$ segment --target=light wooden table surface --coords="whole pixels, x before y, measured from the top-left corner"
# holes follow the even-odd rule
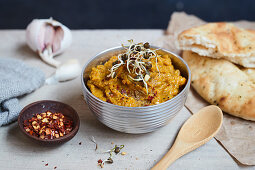
[[[95,119],[82,97],[80,78],[74,80],[56,85],[44,86],[32,93],[20,99],[22,107],[37,100],[48,99],[62,101],[74,107],[80,116],[81,124],[78,134],[70,141],[60,146],[52,147],[46,147],[35,144],[23,135],[18,128],[17,122],[4,127],[0,127],[0,170],[15,169],[29,169],[33,170],[42,169],[53,169],[56,165],[57,169],[75,170],[82,169],[100,169],[97,164],[98,159],[107,159],[109,155],[101,152],[110,149],[116,144],[125,146],[123,150],[128,154],[124,156],[120,155],[114,156],[114,163],[105,165],[104,169],[150,169],[167,151],[170,147],[180,127],[187,118],[191,116],[190,112],[184,107],[173,120],[169,124],[155,132],[139,135],[126,134],[115,131],[105,126]],[[57,60],[64,61],[69,58],[77,58],[83,66],[87,60],[101,51],[111,47],[118,46],[122,43],[126,43],[126,40],[132,39],[136,42],[153,42],[163,35],[163,30],[78,30],[73,32],[73,44],[66,52],[56,58]],[[230,170],[237,169],[251,169],[255,167],[249,167],[239,166],[225,150],[219,145],[214,138],[205,145],[177,160],[169,169],[192,169],[190,170],[205,169]],[[22,30],[2,31],[0,33],[0,57],[8,57],[21,59],[28,64],[33,65],[41,69],[45,72],[47,77],[54,72],[53,68],[43,63],[25,44],[25,32]],[[94,150],[95,146],[90,140],[90,136],[94,136],[98,144],[98,148],[97,152]],[[48,162],[48,166],[44,165]]]

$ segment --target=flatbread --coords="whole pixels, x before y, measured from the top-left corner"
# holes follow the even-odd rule
[[[201,56],[196,53],[189,51],[183,51],[183,58],[188,64],[191,71],[192,78],[191,79],[191,84],[198,93],[207,101],[212,104],[218,105],[222,110],[230,114],[244,119],[251,120],[255,121],[255,85],[253,80],[246,73],[247,70],[244,71],[234,64],[226,60],[222,59],[215,59],[203,56]]]
[[[242,71],[248,76],[251,81],[255,83],[255,69],[251,68],[241,68]]]
[[[232,62],[248,68],[255,68],[255,30],[251,30],[239,28],[234,25],[230,23],[226,23],[222,22],[223,23],[211,23],[191,28],[182,32],[182,33],[178,35],[177,47],[182,50],[190,50],[197,53],[202,56],[206,56],[214,58],[223,58]]]

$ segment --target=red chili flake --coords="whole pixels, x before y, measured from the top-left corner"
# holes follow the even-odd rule
[[[81,143],[83,142],[79,142],[79,145],[83,144]]]
[[[121,92],[121,94],[126,94],[127,93],[125,89],[122,89]]]
[[[48,166],[48,163],[46,163],[45,166]]]
[[[107,98],[106,102],[111,103],[113,103],[108,99]]]
[[[119,86],[117,84],[117,90],[119,90]]]
[[[25,131],[31,135],[43,139],[53,139],[61,137],[71,132],[73,128],[73,122],[69,117],[65,116],[61,113],[53,113],[49,111],[46,112],[38,114],[34,114],[34,116],[33,117],[29,119],[24,121],[23,124]]]
[[[100,158],[98,161],[98,164],[101,164],[103,162]]]
[[[55,166],[54,169],[57,169],[57,166]]]
[[[148,100],[151,101],[153,100],[154,96],[148,96]]]

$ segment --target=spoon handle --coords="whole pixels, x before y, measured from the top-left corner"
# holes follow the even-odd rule
[[[171,148],[164,156],[151,170],[164,170],[168,168],[172,163],[183,155],[182,151],[181,153],[182,148],[179,144],[175,143]]]

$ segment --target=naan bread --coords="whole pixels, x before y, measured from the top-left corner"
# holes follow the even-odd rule
[[[255,30],[248,30],[239,28],[230,23],[210,23],[200,26],[191,28],[182,32],[178,37],[177,47],[182,50],[190,50],[197,53],[202,56],[206,56],[214,58],[222,58],[230,61],[237,64],[250,68],[255,68]]]
[[[255,69],[251,68],[241,68],[242,72],[243,70],[244,72],[254,84],[255,82]]]
[[[188,64],[191,71],[192,78],[191,79],[191,84],[198,93],[206,100],[210,103],[217,105],[224,111],[235,116],[240,117],[244,119],[251,120],[255,121],[255,85],[251,78],[247,75],[245,71],[242,71],[239,67],[232,63],[226,60],[222,59],[215,59],[199,55],[193,52],[189,51],[183,51],[183,58]]]

